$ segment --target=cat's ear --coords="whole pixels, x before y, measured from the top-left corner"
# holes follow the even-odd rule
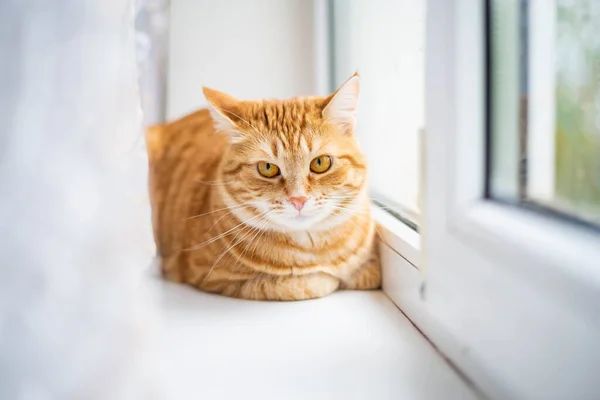
[[[244,135],[238,124],[245,120],[241,117],[242,111],[241,102],[233,97],[219,91],[205,87],[203,87],[203,91],[206,98],[210,105],[209,108],[214,122],[215,128],[218,131],[229,135],[234,142],[242,139]]]
[[[357,72],[352,76],[335,92],[326,99],[326,104],[323,110],[323,117],[330,122],[342,126],[347,133],[353,133],[356,121],[356,113],[359,95],[360,78]]]

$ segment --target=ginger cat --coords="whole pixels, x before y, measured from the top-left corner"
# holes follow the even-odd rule
[[[301,300],[321,297],[340,289],[379,289],[381,278],[374,222],[371,216],[366,180],[367,170],[364,158],[353,135],[359,91],[359,76],[355,74],[333,94],[326,98],[313,97],[284,100],[241,101],[215,90],[203,88],[212,110],[201,110],[171,123],[150,128],[147,133],[154,232],[164,276],[169,280],[185,283],[206,291],[239,298],[262,300]]]

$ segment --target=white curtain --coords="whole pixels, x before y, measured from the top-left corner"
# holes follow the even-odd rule
[[[141,126],[142,119],[135,60],[134,1],[118,0],[1,0],[0,9],[0,399],[156,399],[149,368],[155,320],[152,298],[142,278],[154,255],[147,190],[147,163]]]

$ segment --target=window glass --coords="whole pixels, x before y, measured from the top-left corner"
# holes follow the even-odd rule
[[[488,68],[489,90],[489,167],[488,194],[497,199],[543,208],[592,224],[600,224],[600,35],[600,2],[591,0],[511,1],[490,0],[488,4],[489,63]]]

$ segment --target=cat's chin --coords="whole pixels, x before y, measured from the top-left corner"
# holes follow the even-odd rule
[[[304,231],[313,228],[321,222],[322,218],[315,216],[308,216],[299,214],[299,215],[292,217],[280,218],[274,221],[277,226],[281,228],[281,230],[292,232],[297,231]]]
[[[273,223],[271,228],[278,231],[292,233],[302,231],[318,231],[329,230],[336,227],[347,218],[343,217],[339,220],[326,214],[308,215],[297,214],[299,215],[278,218],[272,221]]]

